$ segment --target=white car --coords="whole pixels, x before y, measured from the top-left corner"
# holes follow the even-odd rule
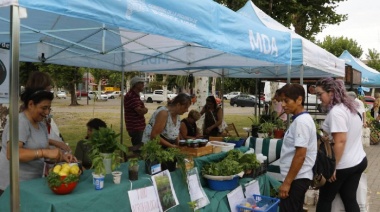
[[[90,91],[88,93],[88,99],[90,100],[95,98],[97,100],[101,100],[106,101],[108,100],[108,96],[105,94],[100,93],[102,92]]]
[[[230,99],[235,97],[241,94],[241,92],[231,92],[227,94],[225,94],[223,95],[223,99],[227,100],[231,100]]]
[[[110,91],[112,92],[108,92],[104,93],[108,96],[108,99],[113,99],[117,98],[121,96],[121,91]]]
[[[60,98],[66,99],[67,97],[66,92],[64,91],[57,91],[56,96],[57,98],[62,99]]]

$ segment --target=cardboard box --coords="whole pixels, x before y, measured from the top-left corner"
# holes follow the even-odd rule
[[[197,148],[187,147],[183,146],[185,147],[180,147],[181,152],[189,156],[196,157],[207,155],[213,153],[213,148],[212,146],[198,147]]]

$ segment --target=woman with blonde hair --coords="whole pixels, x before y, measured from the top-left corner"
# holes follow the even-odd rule
[[[377,119],[379,113],[377,112],[379,112],[380,104],[380,93],[376,93],[375,96],[374,108],[373,107],[374,111],[374,118]]]
[[[180,133],[180,139],[191,139],[198,138],[202,137],[200,133],[200,131],[195,122],[199,120],[201,116],[199,112],[195,110],[191,110],[188,114],[188,117],[181,120]]]

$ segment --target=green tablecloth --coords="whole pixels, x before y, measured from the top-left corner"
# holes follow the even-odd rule
[[[135,181],[129,181],[128,176],[127,163],[122,164],[120,169],[123,173],[122,177],[121,184],[117,185],[113,183],[111,174],[105,177],[105,184],[103,190],[95,190],[91,173],[89,170],[84,172],[76,188],[71,194],[65,195],[55,195],[48,187],[46,180],[42,178],[23,182],[20,183],[20,195],[21,211],[51,212],[52,211],[58,212],[93,211],[131,211],[128,195],[128,190],[140,188],[152,185],[150,175],[145,174],[144,162],[140,160],[139,180]],[[180,204],[168,211],[180,211],[182,212],[191,211],[188,204],[190,197],[186,184],[183,179],[181,171],[178,168],[175,172],[171,172],[171,176],[175,190],[177,196]],[[204,187],[206,195],[209,197],[211,203],[199,211],[229,211],[229,207],[226,195],[231,191],[215,191]],[[269,185],[271,184],[276,187],[280,186],[278,182],[265,175],[261,175],[258,179],[262,195],[269,195]],[[8,187],[0,198],[0,206],[2,212],[10,211],[10,191]],[[224,153],[220,153],[195,159],[195,165],[201,167],[203,163],[216,160],[224,157]],[[240,185],[252,180],[252,178],[244,178],[240,180]],[[201,183],[206,186],[206,182]]]

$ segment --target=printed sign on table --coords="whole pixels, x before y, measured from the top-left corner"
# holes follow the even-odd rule
[[[133,190],[129,190],[128,193],[132,212],[147,212],[145,211],[157,212],[162,211],[159,205],[159,201],[154,188],[155,187],[151,186],[147,187]]]
[[[173,207],[174,207],[179,204],[172,182],[170,174],[171,173],[167,170],[164,171],[152,176],[153,185],[154,185],[159,201],[160,209],[162,209],[162,211],[166,211]]]

